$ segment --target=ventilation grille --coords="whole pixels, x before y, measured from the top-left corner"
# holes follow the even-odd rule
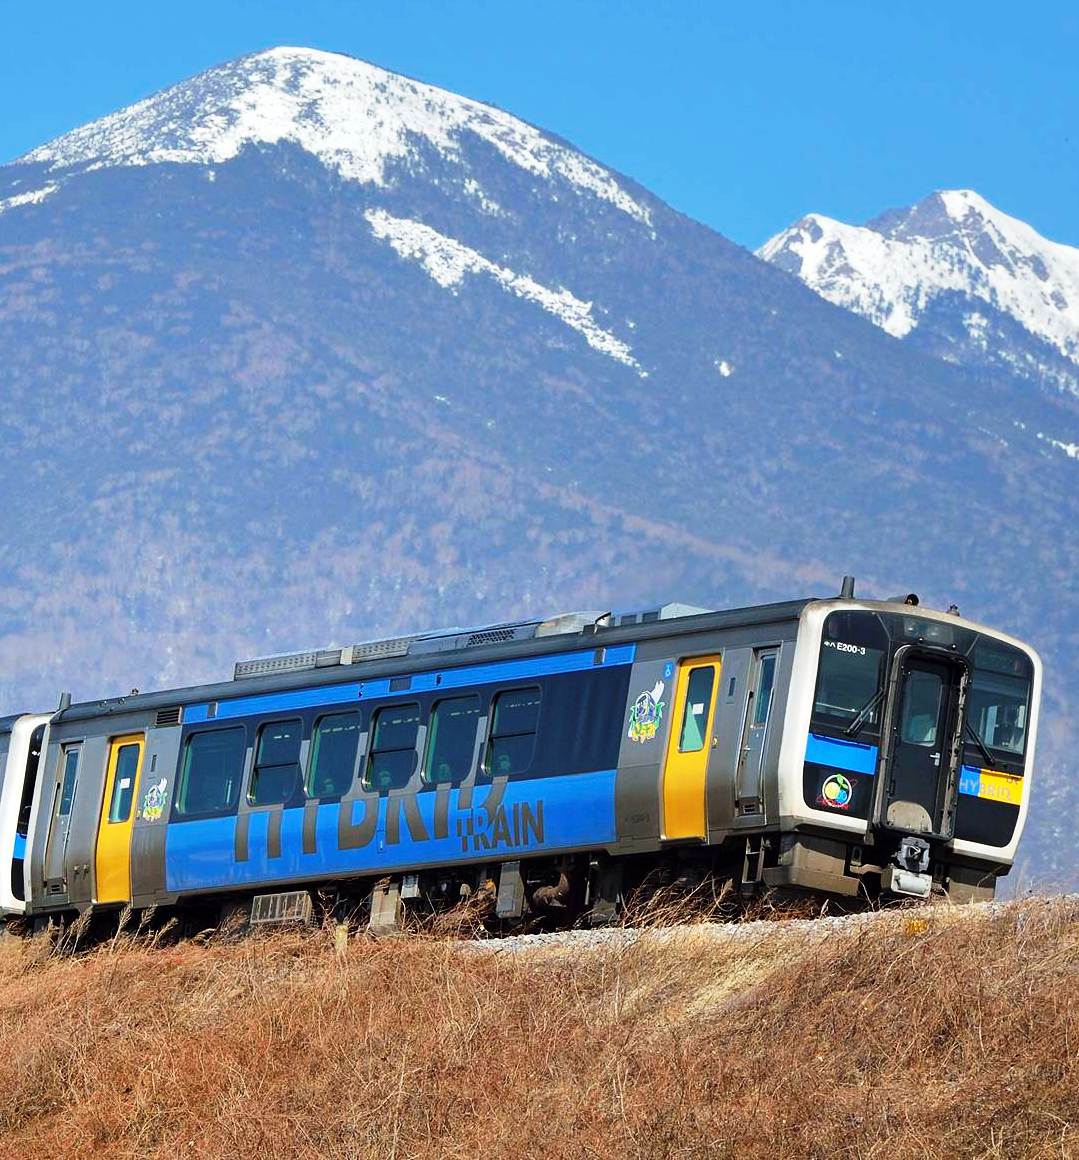
[[[351,659],[353,663],[359,661],[377,659],[384,659],[408,655],[410,645],[416,637],[404,637],[383,641],[372,642],[351,646]]]
[[[181,724],[182,718],[182,708],[177,706],[158,710],[155,717],[154,725],[159,728],[177,726]]]
[[[316,667],[318,652],[307,652],[292,655],[262,658],[236,663],[234,670],[234,679],[239,679],[305,669]]]
[[[66,880],[57,880],[48,882],[47,891],[48,895],[53,896],[66,894]]]
[[[516,634],[514,629],[507,628],[505,629],[495,629],[473,633],[468,636],[465,647],[473,647],[486,644],[500,643],[514,639]]]
[[[296,891],[259,895],[252,900],[250,922],[254,924],[283,923],[298,922],[305,923],[311,920],[313,910],[311,896],[307,891]]]

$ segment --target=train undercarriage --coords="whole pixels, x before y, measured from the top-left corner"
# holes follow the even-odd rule
[[[16,933],[77,931],[77,940],[93,942],[122,930],[169,931],[180,937],[284,925],[327,925],[380,936],[410,932],[449,937],[480,938],[585,927],[676,925],[702,921],[737,921],[746,917],[831,915],[932,899],[961,904],[991,900],[997,878],[983,866],[930,862],[926,843],[904,838],[886,863],[875,846],[850,844],[824,836],[772,832],[741,837],[716,846],[676,846],[652,853],[618,856],[600,852],[426,869],[390,875],[301,884],[288,891],[195,895],[166,906],[110,908],[47,914],[28,920],[9,919],[8,929]]]

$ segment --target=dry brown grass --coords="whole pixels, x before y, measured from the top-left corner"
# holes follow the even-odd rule
[[[170,1156],[816,1157],[1055,1157],[1079,1155],[1079,905],[1033,900],[989,913],[934,911],[880,915],[813,933],[803,924],[764,924],[720,935],[702,926],[584,950],[482,951],[428,939],[352,940],[341,954],[327,935],[287,933],[230,942],[151,947],[126,937],[79,956],[57,955],[36,941],[0,941],[0,1151],[5,1157]]]

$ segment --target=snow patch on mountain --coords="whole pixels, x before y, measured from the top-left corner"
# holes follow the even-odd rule
[[[303,48],[279,47],[222,65],[33,150],[20,160],[48,165],[53,169],[174,163],[219,164],[236,157],[244,147],[291,141],[346,179],[378,186],[387,184],[387,162],[414,157],[416,141],[422,140],[448,159],[465,165],[461,145],[467,133],[484,140],[510,162],[545,181],[560,178],[579,192],[598,197],[646,226],[651,226],[651,211],[627,193],[610,172],[592,160],[502,110],[384,70],[348,56]],[[481,193],[473,176],[470,193]]]
[[[56,184],[49,184],[41,188],[16,195],[0,200],[0,213],[23,205],[38,204],[56,192],[60,186]]]
[[[629,346],[597,324],[592,316],[593,304],[580,299],[564,288],[554,290],[541,284],[532,278],[496,264],[476,251],[420,222],[395,217],[383,210],[367,210],[365,215],[376,237],[388,242],[401,257],[419,262],[430,277],[439,285],[456,293],[466,274],[486,274],[515,295],[537,304],[583,336],[592,348],[636,370],[643,378],[647,375],[633,356]]]
[[[907,209],[890,212],[864,226],[852,226],[818,214],[810,214],[760,247],[758,256],[796,275],[825,299],[867,317],[892,336],[903,338],[916,329],[930,304],[944,293],[959,292],[974,303],[985,302],[1010,317],[1072,362],[1079,364],[1079,249],[1047,240],[1029,225],[996,209],[972,190],[941,191]],[[975,309],[965,311],[964,325],[973,343],[987,344],[987,319]]]

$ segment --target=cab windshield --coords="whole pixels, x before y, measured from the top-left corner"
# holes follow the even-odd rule
[[[1016,756],[1022,756],[1025,750],[1029,711],[1030,681],[1015,675],[975,670],[968,696],[967,719],[986,746]]]
[[[813,718],[817,722],[848,728],[856,722],[859,728],[876,726],[879,722],[882,699],[879,695],[887,646],[887,637],[878,619],[860,614],[841,612],[830,615],[826,622],[822,642]]]

